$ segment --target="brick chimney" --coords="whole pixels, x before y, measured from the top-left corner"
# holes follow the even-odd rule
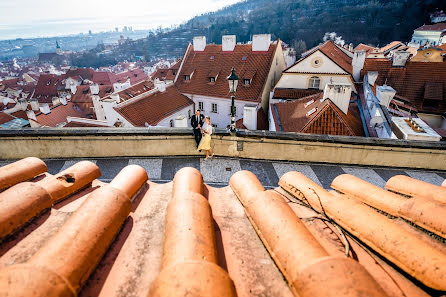
[[[204,51],[206,46],[206,37],[204,36],[198,36],[193,38],[193,43],[194,51],[199,52]]]
[[[393,54],[392,62],[392,66],[395,67],[404,67],[410,55],[410,53],[405,51],[395,51]]]
[[[329,99],[343,112],[347,115],[351,96],[352,88],[351,84],[345,83],[330,83],[325,86],[323,97],[323,100]]]
[[[271,43],[271,34],[254,34],[252,38],[252,51],[268,51]]]
[[[236,35],[223,35],[222,38],[222,51],[233,51],[235,47],[236,43]]]

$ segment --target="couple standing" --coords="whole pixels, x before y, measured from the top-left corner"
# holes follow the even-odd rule
[[[193,129],[194,137],[197,144],[197,148],[199,151],[204,150],[206,151],[206,156],[205,161],[209,158],[212,159],[213,155],[211,144],[211,137],[213,130],[212,123],[211,125],[210,117],[208,116],[201,115],[198,109],[195,114],[191,119],[191,125]]]

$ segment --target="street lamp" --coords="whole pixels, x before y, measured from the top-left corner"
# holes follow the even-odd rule
[[[231,73],[227,78],[229,86],[229,89],[232,94],[231,99],[231,123],[230,130],[231,132],[235,132],[236,128],[235,127],[235,93],[237,89],[239,77],[236,75],[235,70],[236,69],[232,68]]]

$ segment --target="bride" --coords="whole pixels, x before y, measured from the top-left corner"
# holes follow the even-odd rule
[[[209,116],[205,116],[205,123],[202,130],[203,136],[198,147],[198,150],[205,150],[206,152],[206,156],[205,160],[209,159],[208,158],[212,159],[213,155],[212,149],[211,146],[211,137],[213,129]]]

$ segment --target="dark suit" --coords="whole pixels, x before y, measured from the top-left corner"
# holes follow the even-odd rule
[[[198,118],[197,115],[193,115],[191,119],[191,125],[193,129],[194,137],[198,147],[202,137],[201,130],[200,128],[204,127],[203,126],[204,119],[204,115],[200,114]],[[200,127],[199,129],[198,125],[200,125]]]

